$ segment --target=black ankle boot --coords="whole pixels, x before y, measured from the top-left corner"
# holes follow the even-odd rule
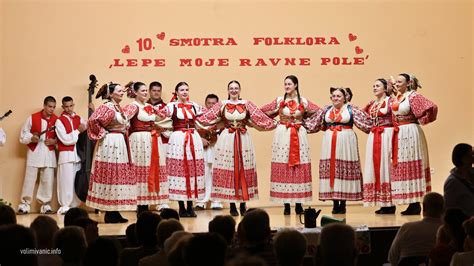
[[[305,211],[304,210],[301,203],[296,203],[295,210],[296,214],[301,214]]]
[[[341,214],[345,214],[346,212],[346,202],[345,200],[341,200],[339,206],[339,212],[337,213]]]
[[[230,215],[233,216],[238,216],[239,214],[237,210],[236,205],[235,203],[230,203]]]
[[[337,200],[333,200],[333,205],[332,214],[338,214],[339,212],[339,201]]]
[[[148,205],[138,205],[137,208],[137,218],[142,212],[147,211],[149,210]]]
[[[184,201],[178,201],[179,207],[179,216],[182,217],[189,217],[187,211],[185,207]]]
[[[406,210],[401,212],[402,215],[419,215],[421,212],[421,206],[419,202],[415,202],[417,203],[412,203],[408,206]]]
[[[104,222],[107,223],[124,223],[128,222],[128,220],[122,217],[121,214],[117,211],[106,211],[104,218]]]
[[[284,203],[284,215],[290,215],[290,209],[291,211],[290,207],[290,203]]]
[[[240,205],[240,215],[243,216],[244,216],[244,215],[246,212],[247,211],[246,204],[245,202],[241,202]]]
[[[190,217],[197,217],[197,215],[194,210],[193,206],[193,202],[191,201],[187,201],[187,210],[186,210],[189,218]]]

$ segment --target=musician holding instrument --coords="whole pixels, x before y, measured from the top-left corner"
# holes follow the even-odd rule
[[[30,116],[22,127],[20,138],[20,143],[28,145],[26,169],[24,181],[21,196],[21,203],[19,204],[18,211],[19,214],[26,214],[30,212],[30,206],[33,196],[34,189],[38,173],[39,172],[41,181],[39,185],[36,198],[42,205],[39,213],[46,214],[53,212],[50,203],[52,198],[54,179],[54,169],[57,163],[56,161],[55,146],[57,142],[55,130],[55,124],[57,117],[54,113],[56,102],[55,98],[51,96],[47,96],[44,100],[43,110],[35,113]]]
[[[76,144],[80,133],[86,130],[86,121],[84,120],[74,112],[74,100],[69,96],[67,96],[62,99],[62,105],[63,111],[55,123],[56,129],[55,129],[58,140],[58,148],[59,152],[58,159],[57,184],[58,201],[61,207],[58,209],[58,213],[63,215],[72,207],[76,207],[80,205],[80,201],[74,190],[74,183],[76,172],[80,170],[81,166],[81,160],[77,153]]]

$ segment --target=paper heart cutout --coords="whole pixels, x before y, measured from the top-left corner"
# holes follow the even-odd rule
[[[165,36],[165,33],[163,32],[160,33],[155,36],[160,40],[164,40]]]
[[[126,46],[122,49],[122,53],[126,53],[126,54],[130,53],[130,49],[129,45],[124,45]]]
[[[355,49],[356,54],[360,54],[363,53],[364,50],[358,46],[356,46]]]
[[[357,40],[357,36],[351,33],[348,35],[349,41],[353,42],[353,41]]]

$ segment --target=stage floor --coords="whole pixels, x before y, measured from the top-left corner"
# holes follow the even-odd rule
[[[360,205],[351,205],[347,207],[347,213],[344,215],[331,215],[332,206],[324,206],[317,208],[322,210],[317,222],[318,226],[320,225],[320,219],[322,215],[332,216],[336,218],[346,218],[346,223],[352,226],[366,225],[371,228],[376,227],[397,227],[407,222],[422,220],[422,215],[407,216],[403,216],[399,213],[407,207],[401,205],[397,210],[396,214],[390,215],[377,215],[373,212],[379,208],[373,207],[366,208]],[[229,209],[222,210],[206,210],[197,212],[198,218],[182,218],[180,221],[188,232],[208,232],[208,223],[217,215],[229,215]],[[124,217],[130,220],[128,223],[120,224],[105,224],[103,221],[103,213],[96,214],[92,212],[89,217],[99,222],[99,235],[125,235],[125,231],[128,225],[136,222],[136,212],[121,212]],[[289,216],[283,216],[283,206],[281,207],[269,207],[263,208],[270,214],[270,221],[272,229],[284,227],[303,227],[299,220],[299,215],[294,214],[294,207],[292,207],[292,214]],[[18,223],[28,227],[31,223],[39,214],[28,214],[26,215],[17,215],[17,219]],[[63,227],[63,215],[55,214],[48,215],[57,220],[59,227]],[[235,217],[236,223],[240,222],[241,217]]]

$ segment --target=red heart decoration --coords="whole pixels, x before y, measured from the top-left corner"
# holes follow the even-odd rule
[[[165,33],[163,32],[160,33],[155,36],[160,40],[164,40],[165,36]]]
[[[360,54],[363,53],[364,50],[358,46],[356,46],[355,49],[356,54]]]
[[[124,53],[128,54],[130,52],[130,48],[129,45],[124,45],[126,46],[122,49],[122,53]]]
[[[348,35],[349,41],[351,41],[351,42],[356,40],[357,38],[357,36],[351,33]]]

